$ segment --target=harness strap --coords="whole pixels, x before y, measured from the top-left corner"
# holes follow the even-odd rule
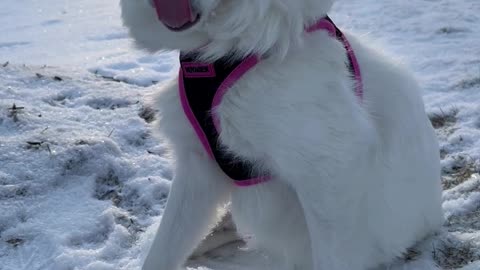
[[[259,55],[252,55],[242,60],[232,61],[228,57],[218,60],[213,63],[201,63],[195,60],[194,55],[181,53],[180,59],[181,66],[179,76],[179,91],[181,103],[185,114],[209,156],[214,159],[225,174],[234,181],[237,186],[249,186],[270,180],[270,176],[256,172],[254,164],[248,161],[240,160],[223,149],[219,139],[221,128],[219,119],[216,110],[229,88],[262,60]],[[359,64],[351,46],[344,34],[339,30],[330,18],[326,17],[304,30],[309,33],[325,29],[331,36],[336,38],[344,45],[349,62],[347,66],[356,81],[355,94],[361,101],[363,97],[363,87]]]
[[[343,44],[346,51],[349,62],[349,66],[348,67],[353,76],[355,80],[355,95],[361,100],[363,100],[363,85],[360,67],[354,51],[350,43],[346,37],[340,29],[334,23],[328,15],[325,18],[319,21],[310,27],[306,28],[306,32],[309,33],[314,32],[318,30],[326,30],[332,36],[334,36]]]

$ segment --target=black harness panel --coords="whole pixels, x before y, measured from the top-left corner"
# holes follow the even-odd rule
[[[265,177],[262,175],[255,175],[252,164],[239,159],[223,150],[218,138],[219,134],[214,125],[212,114],[212,104],[216,93],[221,85],[225,80],[243,61],[234,61],[221,59],[211,64],[199,64],[195,62],[195,58],[187,55],[181,55],[180,58],[182,73],[182,77],[186,98],[191,109],[207,140],[210,148],[216,161],[224,173],[233,180],[239,182]]]

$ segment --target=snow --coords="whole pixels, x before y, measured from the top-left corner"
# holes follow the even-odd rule
[[[2,241],[0,245],[0,256],[6,269],[43,269],[43,264],[47,263],[51,269],[104,269],[107,264],[114,268],[121,265],[125,269],[132,269],[130,257],[139,255],[139,245],[136,241],[145,228],[157,221],[157,217],[161,215],[169,188],[171,176],[169,160],[158,154],[166,151],[164,146],[151,138],[148,125],[138,114],[145,110],[140,101],[145,89],[108,81],[102,81],[90,75],[70,74],[74,79],[66,77],[60,82],[50,78],[55,74],[61,74],[55,69],[6,66],[0,74],[0,80],[7,91],[0,94],[0,107],[4,108],[0,114],[1,153],[0,186],[1,201],[0,226]],[[98,265],[99,260],[103,262],[103,268],[91,268],[90,264]],[[11,108],[15,102],[18,109],[15,117]],[[9,241],[22,241],[16,248]],[[43,74],[43,78],[38,78],[35,73]]]
[[[0,141],[0,270],[56,270],[79,269],[84,270],[139,269],[160,220],[169,190],[172,173],[168,150],[162,139],[152,137],[153,110],[148,105],[149,96],[155,92],[155,86],[172,77],[178,67],[176,52],[163,52],[151,55],[134,49],[120,20],[117,0],[87,0],[79,1],[57,0],[2,0],[0,6]],[[480,108],[478,104],[480,97],[480,2],[476,0],[417,0],[408,2],[397,0],[340,0],[331,15],[339,26],[357,33],[409,65],[423,85],[426,109],[435,125],[441,144],[444,191],[443,197],[446,222],[442,232],[417,247],[418,256],[408,262],[399,259],[390,269],[480,269]],[[235,243],[191,262],[192,269],[272,269],[269,261],[256,251],[239,249]]]

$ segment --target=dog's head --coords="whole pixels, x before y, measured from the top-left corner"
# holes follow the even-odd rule
[[[121,0],[122,15],[124,23],[129,29],[131,35],[139,47],[151,51],[178,49],[184,51],[200,50],[204,58],[215,59],[228,55],[242,57],[251,53],[283,55],[292,44],[300,41],[305,26],[326,15],[334,0]]]

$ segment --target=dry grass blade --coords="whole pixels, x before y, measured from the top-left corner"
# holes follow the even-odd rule
[[[8,108],[9,112],[8,117],[12,118],[14,122],[17,122],[18,120],[18,115],[21,111],[25,109],[25,107],[18,107],[15,103],[11,106],[13,107]]]
[[[456,123],[457,119],[456,117],[459,111],[458,108],[451,108],[448,112],[444,112],[441,108],[439,113],[434,113],[430,115],[429,116],[431,122],[433,127],[437,129],[452,125]]]

